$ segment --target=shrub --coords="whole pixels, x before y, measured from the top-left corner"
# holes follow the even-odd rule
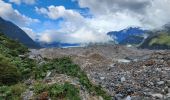
[[[75,100],[80,100],[79,91],[76,87],[75,89],[75,86],[68,83],[60,84],[54,83],[56,84],[50,85],[44,84],[40,82],[38,82],[34,84],[34,93],[35,91],[36,95],[39,95],[44,92],[45,92],[49,93],[49,97],[50,96],[52,100],[60,99]]]
[[[91,83],[86,74],[84,71],[82,71],[80,67],[72,62],[72,60],[68,57],[64,57],[62,58],[54,59],[50,61],[48,61],[50,62],[46,64],[43,66],[47,66],[44,68],[48,69],[47,65],[48,66],[50,66],[50,68],[54,68],[55,69],[57,73],[66,74],[66,75],[75,77],[79,78],[79,80],[81,84],[82,85],[90,92],[96,93],[96,95],[100,95],[101,96],[106,100],[111,100],[111,97],[103,90],[102,89],[100,86],[96,86]]]
[[[1,86],[0,89],[0,100],[2,99],[3,100],[21,100],[21,94],[26,91],[26,86],[23,84],[15,84],[17,85],[9,86]]]
[[[0,84],[5,84],[9,85],[17,83],[20,79],[21,75],[17,68],[18,67],[16,67],[12,64],[11,64],[9,59],[0,54],[0,73],[1,71],[0,76]]]
[[[39,94],[48,90],[49,88],[50,87],[46,84],[39,82],[38,82],[34,84],[34,92],[37,94]]]

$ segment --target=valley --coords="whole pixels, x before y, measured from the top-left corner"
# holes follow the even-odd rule
[[[170,72],[170,50],[157,50],[139,49],[132,47],[121,46],[115,45],[93,45],[86,47],[64,48],[56,48],[35,50],[31,48],[30,57],[41,61],[40,58],[45,58],[52,59],[66,57],[71,57],[74,63],[78,64],[83,71],[85,71],[88,77],[92,83],[97,85],[101,85],[108,94],[111,95],[113,100],[140,100],[144,99],[145,100],[154,100],[156,99],[161,100],[165,99],[166,100],[170,99]]]

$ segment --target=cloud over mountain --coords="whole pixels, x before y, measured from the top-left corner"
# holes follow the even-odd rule
[[[113,16],[117,14],[117,13],[121,15],[125,15],[125,17],[128,16],[132,16],[130,17],[136,19],[140,22],[141,26],[141,27],[150,28],[159,28],[163,25],[169,22],[170,22],[170,5],[169,7],[170,1],[168,0],[100,0],[100,3],[99,0],[77,0],[78,4],[79,2],[80,7],[84,8],[85,7],[89,8],[92,13],[96,16],[106,16],[111,15]],[[120,21],[121,23],[121,20]],[[134,21],[135,23],[135,20]]]
[[[135,26],[150,29],[159,28],[163,25],[170,21],[170,12],[165,12],[166,9],[170,9],[169,5],[170,1],[166,0],[113,0],[99,0],[86,0],[73,0],[78,2],[79,6],[82,8],[88,8],[92,14],[92,18],[88,18],[83,16],[78,11],[71,9],[67,9],[63,6],[56,6],[52,5],[46,8],[37,8],[36,6],[36,11],[40,14],[41,14],[53,20],[55,20],[59,18],[64,18],[64,21],[60,24],[61,28],[59,33],[53,30],[53,34],[60,34],[59,38],[51,39],[49,40],[64,41],[68,41],[63,38],[67,36],[67,40],[71,38],[72,41],[77,42],[101,42],[97,40],[103,40],[108,41],[110,40],[106,35],[107,32],[114,30],[120,30],[131,26]],[[88,41],[82,41],[83,36]],[[78,41],[74,41],[76,39],[72,36],[76,36],[77,40]],[[101,39],[99,36],[99,35],[105,38]],[[48,40],[51,37],[49,36]]]
[[[144,29],[157,29],[170,22],[170,8],[169,3],[170,5],[170,0],[67,0],[68,4],[63,4],[59,5],[58,3],[62,3],[62,0],[54,1],[51,3],[47,1],[43,0],[42,1],[38,0],[10,0],[7,2],[0,0],[0,16],[7,20],[11,21],[22,27],[26,27],[31,24],[41,21],[38,25],[32,25],[33,29],[24,28],[27,33],[33,38],[38,35],[40,36],[39,40],[47,42],[62,42],[77,43],[100,42],[107,42],[111,40],[107,35],[107,32],[114,31],[118,31],[124,29],[128,27],[140,27]],[[38,19],[34,19],[27,16],[12,6],[14,3],[19,5],[13,6],[21,6],[21,4],[38,4],[36,5],[25,5],[24,7],[28,6],[35,7],[34,12],[29,11],[27,12],[32,13],[31,16],[34,16]],[[33,30],[37,27],[41,27],[41,29],[36,32]],[[77,5],[77,7],[73,7],[73,5]],[[55,4],[53,3],[58,2]],[[34,33],[37,35],[32,34]],[[56,24],[56,29],[55,27]]]
[[[9,3],[3,2],[5,1],[0,0],[0,16],[5,19],[13,22],[20,26],[25,26],[30,24],[33,23],[39,22],[39,20],[37,19],[33,19],[22,14],[17,10],[13,8],[11,4]]]

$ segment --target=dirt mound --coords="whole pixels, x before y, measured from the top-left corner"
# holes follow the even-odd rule
[[[99,61],[107,60],[106,59],[106,58],[99,54],[95,53],[90,55],[89,54],[88,59]]]

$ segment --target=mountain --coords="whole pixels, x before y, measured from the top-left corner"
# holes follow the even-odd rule
[[[114,39],[116,39],[117,43],[120,44],[127,44],[124,42],[127,42],[131,44],[141,43],[143,41],[142,38],[143,36],[144,38],[144,34],[146,31],[141,29],[137,27],[132,27],[118,31],[113,31],[106,34],[108,35]],[[135,38],[136,37],[138,38]]]
[[[139,47],[139,48],[150,49],[157,49],[159,50],[170,49],[170,23],[166,24],[160,29],[158,30],[153,30],[149,32],[148,33],[149,36],[145,40]]]
[[[170,49],[170,33],[162,32],[158,32],[158,33],[150,35],[142,44],[140,47],[140,48],[155,49],[160,49],[158,50],[163,49],[161,50],[166,49]]]
[[[129,36],[123,40],[119,42],[119,44],[124,45],[129,45],[127,44],[136,45],[142,43],[142,42],[144,39],[144,37],[136,35],[131,35]]]
[[[18,41],[22,43],[29,48],[40,48],[40,46],[29,37],[23,30],[16,25],[9,21],[7,21],[0,17],[0,32],[4,34],[6,36],[10,38]]]

